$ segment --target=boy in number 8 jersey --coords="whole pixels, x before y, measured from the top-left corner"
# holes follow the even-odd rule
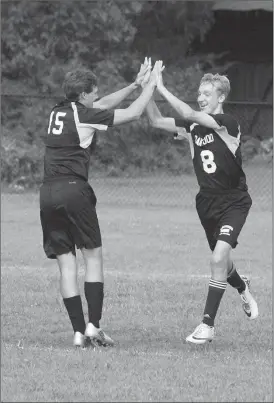
[[[242,164],[240,148],[240,128],[238,122],[231,116],[223,113],[223,104],[230,91],[230,84],[227,77],[216,74],[205,74],[201,81],[197,100],[201,111],[196,111],[169,92],[163,84],[161,69],[159,69],[157,77],[157,90],[177,112],[182,118],[178,119],[163,117],[154,101],[150,101],[147,107],[147,113],[152,126],[166,130],[174,134],[174,139],[185,139],[189,141],[192,159],[200,190],[196,197],[196,208],[202,225],[205,231],[212,254],[211,261],[211,277],[202,322],[185,340],[197,344],[202,344],[213,339],[214,335],[214,322],[221,299],[228,283],[237,290],[242,300],[244,312],[251,319],[255,319],[258,315],[258,305],[250,293],[249,280],[245,277],[239,275],[230,256],[231,249],[236,247],[238,237],[248,215],[252,202],[246,183],[246,178],[242,168]]]

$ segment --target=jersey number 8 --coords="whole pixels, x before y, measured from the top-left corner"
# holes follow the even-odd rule
[[[215,172],[217,167],[214,161],[214,155],[211,151],[207,150],[203,150],[200,155],[201,155],[202,162],[203,164],[203,168],[205,172],[210,174]]]
[[[60,120],[60,116],[61,118],[67,115],[66,114],[65,112],[57,112],[56,115],[54,125],[53,129],[52,127],[52,134],[57,135],[58,135],[62,134],[63,126],[64,124],[62,120]],[[50,134],[51,132],[51,126],[53,118],[53,116],[55,112],[53,111],[50,116],[50,118],[48,130],[48,134]]]

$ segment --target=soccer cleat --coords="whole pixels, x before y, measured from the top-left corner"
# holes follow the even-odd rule
[[[91,342],[95,342],[100,346],[104,346],[104,347],[108,346],[112,346],[114,345],[114,341],[100,328],[96,328],[92,323],[88,323],[86,328],[85,335],[86,337],[90,338]]]
[[[78,332],[75,332],[74,337],[73,344],[76,348],[77,347],[85,348],[85,337],[82,333]]]
[[[245,290],[241,293],[240,292],[240,296],[243,302],[242,306],[244,311],[250,320],[254,319],[258,317],[258,306],[255,300],[251,294],[250,291],[250,281],[247,277],[243,276],[241,276],[246,285],[246,286]]]
[[[213,340],[214,336],[214,327],[209,326],[204,323],[202,323],[196,327],[193,333],[189,335],[186,339],[187,342],[190,342],[196,344],[203,344],[207,342],[207,341],[211,342]]]

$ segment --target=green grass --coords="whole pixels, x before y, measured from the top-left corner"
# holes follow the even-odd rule
[[[98,199],[98,211],[104,244],[105,298],[102,325],[118,344],[113,348],[81,351],[72,349],[72,330],[59,294],[58,271],[55,262],[45,258],[42,247],[37,194],[2,194],[2,265],[1,276],[2,298],[2,363],[1,402],[36,402],[51,401],[66,402],[100,401],[241,402],[272,402],[272,304],[271,213],[267,207],[270,201],[257,187],[252,188],[254,204],[239,240],[239,245],[233,254],[240,273],[250,275],[254,292],[259,305],[260,315],[256,321],[249,321],[242,311],[240,300],[235,290],[228,288],[222,300],[216,323],[217,338],[209,345],[193,346],[186,343],[185,338],[200,321],[208,286],[210,252],[193,205],[196,186],[190,176],[167,180],[163,187],[157,178],[131,181],[123,179],[94,180],[94,186]],[[80,256],[79,277],[82,291],[84,278],[82,260]],[[83,297],[85,316],[88,311]]]

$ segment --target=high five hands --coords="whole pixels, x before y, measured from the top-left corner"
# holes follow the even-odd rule
[[[144,73],[141,80],[140,81],[140,85],[141,85],[143,89],[148,83],[152,83],[156,85],[158,87],[163,86],[162,71],[164,70],[165,66],[163,66],[163,61],[161,60],[156,61],[152,70],[151,58],[146,57],[143,64],[141,66],[140,72],[143,71]]]
[[[151,63],[149,63],[147,57],[146,57],[144,62],[141,66],[137,76],[135,80],[135,84],[138,85],[142,85],[142,84],[144,80],[148,75],[149,78],[151,71]]]

